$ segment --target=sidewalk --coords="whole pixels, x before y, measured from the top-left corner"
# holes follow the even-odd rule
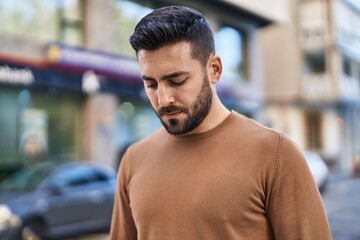
[[[108,234],[94,234],[90,235],[85,235],[74,238],[64,239],[65,240],[108,240],[109,237]]]

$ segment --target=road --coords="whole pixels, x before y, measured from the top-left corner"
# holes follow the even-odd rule
[[[84,235],[76,238],[72,238],[64,239],[65,240],[108,240],[109,238],[108,234],[94,234],[92,235]]]
[[[360,240],[360,177],[353,177],[347,174],[337,174],[331,176],[325,189],[322,193],[322,196],[333,235],[333,240]],[[90,235],[84,236],[74,239],[65,239],[68,240],[108,240],[108,234],[100,234],[98,235]]]
[[[346,175],[337,175],[331,177],[326,189],[322,194],[323,201],[327,212],[334,240],[360,240],[360,178]]]

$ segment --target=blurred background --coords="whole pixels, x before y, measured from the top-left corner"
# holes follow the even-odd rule
[[[98,162],[117,170],[122,153],[128,145],[148,135],[160,127],[160,123],[147,100],[140,77],[135,55],[128,40],[137,22],[145,15],[156,8],[168,5],[179,4],[193,7],[202,12],[209,21],[215,35],[217,53],[222,57],[224,70],[223,76],[217,87],[220,97],[227,106],[267,126],[286,133],[304,150],[316,153],[324,162],[329,172],[327,189],[322,192],[335,239],[360,239],[360,231],[354,230],[359,222],[360,208],[358,204],[360,192],[357,175],[360,170],[360,22],[360,0],[201,0],[32,0],[0,0],[0,182],[17,171],[40,163],[70,161]],[[340,197],[348,200],[349,214],[337,205]],[[46,220],[38,220],[45,226]]]

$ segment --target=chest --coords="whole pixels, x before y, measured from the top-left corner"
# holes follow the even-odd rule
[[[222,224],[226,222],[237,225],[242,224],[247,225],[256,218],[265,216],[263,179],[262,171],[256,171],[258,167],[251,164],[251,159],[228,156],[217,157],[210,155],[203,155],[196,158],[168,157],[162,161],[154,160],[154,163],[140,169],[133,177],[129,186],[129,192],[130,204],[135,221],[138,225],[151,223],[176,222],[181,225],[182,220],[186,222],[195,220],[203,223]]]

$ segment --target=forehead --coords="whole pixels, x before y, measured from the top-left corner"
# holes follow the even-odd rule
[[[138,53],[138,60],[140,68],[141,73],[149,75],[165,74],[172,71],[182,71],[186,70],[195,69],[200,66],[200,62],[191,56],[191,44],[185,41],[181,41],[176,43],[167,45],[160,48],[156,50],[140,50]]]

